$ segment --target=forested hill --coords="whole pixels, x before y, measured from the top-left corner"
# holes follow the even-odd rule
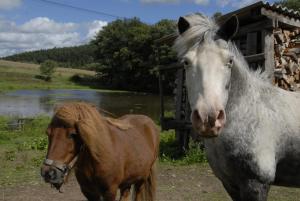
[[[13,61],[24,62],[28,62],[38,64],[42,63],[46,60],[53,60],[57,62],[61,67],[68,67],[73,68],[90,69],[92,65],[95,61],[95,52],[97,48],[95,44],[90,44],[72,47],[56,48],[51,49],[34,51],[17,54],[3,58],[3,59]]]

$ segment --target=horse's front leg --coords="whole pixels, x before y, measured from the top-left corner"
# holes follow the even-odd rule
[[[116,201],[117,189],[119,188],[111,188],[107,189],[107,190],[103,192],[103,201]]]
[[[253,179],[250,179],[245,182],[245,183],[243,182],[240,186],[241,201],[267,201],[268,194],[270,187],[270,185],[268,184],[262,183],[258,181]]]
[[[121,191],[120,200],[118,201],[129,201],[130,191],[130,185],[128,189],[128,187],[126,188],[121,189]]]
[[[101,195],[95,194],[87,191],[83,191],[82,189],[82,192],[87,199],[89,201],[101,201],[100,196]]]

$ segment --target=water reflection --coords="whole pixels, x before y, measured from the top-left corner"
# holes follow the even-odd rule
[[[17,91],[1,94],[0,95],[0,115],[19,116],[25,117],[43,114],[52,115],[53,107],[57,104],[67,101],[84,101],[92,103],[103,109],[108,111],[118,116],[129,113],[145,114],[155,119],[159,118],[160,105],[159,104],[159,98],[157,95],[147,94],[125,93],[110,93],[88,90],[19,90]],[[171,110],[172,106],[171,99],[167,99],[166,108]]]

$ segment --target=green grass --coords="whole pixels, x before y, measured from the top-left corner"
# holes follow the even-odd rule
[[[11,119],[4,117],[0,117],[0,187],[10,185],[24,183],[28,183],[40,180],[39,179],[39,169],[46,154],[47,144],[47,139],[45,133],[45,129],[49,121],[49,117],[37,117],[32,120],[27,122],[22,130],[11,130],[8,125]]]
[[[19,130],[12,130],[8,125],[12,119],[7,117],[0,117],[0,187],[4,186],[38,181],[40,177],[39,175],[40,167],[44,158],[45,158],[47,146],[47,138],[45,134],[45,130],[50,120],[50,117],[42,116],[38,116],[33,119],[26,122],[23,129]],[[160,163],[171,165],[187,165],[206,162],[206,159],[203,152],[197,144],[191,143],[189,151],[182,153],[179,150],[178,145],[175,139],[175,133],[171,131],[161,133],[160,159]]]
[[[193,164],[206,163],[207,161],[204,151],[200,148],[200,144],[191,141],[189,145],[189,149],[187,151],[183,152],[179,149],[179,145],[175,138],[175,132],[172,130],[168,131],[165,131],[160,134],[160,162],[163,163],[167,163],[175,165],[189,165]]]
[[[92,77],[95,75],[95,72],[75,69],[58,68],[56,73],[55,73],[52,81],[48,82],[38,78],[40,73],[38,65],[15,62],[6,61],[0,60],[0,91],[14,90],[21,89],[89,89],[92,87],[88,86],[80,85],[75,83],[70,80],[72,76],[77,75]]]

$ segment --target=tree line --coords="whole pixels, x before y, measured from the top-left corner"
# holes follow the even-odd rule
[[[91,64],[95,62],[95,52],[97,47],[91,43],[89,44],[72,47],[57,48],[49,49],[42,49],[42,50],[26,52],[2,58],[6,60],[25,62],[28,62],[38,64],[40,64],[48,60],[56,61],[57,64],[62,67],[73,68],[89,69],[91,67],[87,64]]]

